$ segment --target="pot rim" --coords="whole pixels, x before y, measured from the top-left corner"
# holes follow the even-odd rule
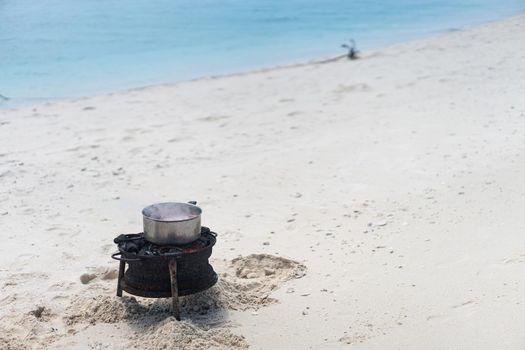
[[[144,219],[161,223],[167,223],[184,222],[194,220],[200,218],[202,213],[202,209],[198,206],[190,203],[178,202],[163,202],[159,203],[155,203],[147,206],[142,209],[142,214]],[[180,204],[197,208],[198,210],[198,215],[185,219],[179,220],[166,220],[156,219],[149,216],[145,214],[146,209],[147,209],[153,206],[159,205],[163,205],[164,204]]]

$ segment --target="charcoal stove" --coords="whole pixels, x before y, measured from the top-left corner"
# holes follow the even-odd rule
[[[216,242],[216,234],[206,227],[202,227],[200,237],[196,240],[190,243],[182,245],[161,245],[152,243],[145,239],[143,233],[118,235],[114,240],[118,247],[118,252],[111,256],[120,262],[117,286],[117,296],[121,297],[123,291],[133,295],[151,298],[172,298],[172,312],[176,319],[180,321],[179,296],[190,295],[208,289],[216,283],[218,278],[208,260],[212,252],[212,248]]]

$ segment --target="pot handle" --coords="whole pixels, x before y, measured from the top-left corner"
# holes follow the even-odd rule
[[[189,204],[196,205],[197,203],[197,201],[188,201]]]
[[[112,258],[119,261],[130,262],[137,262],[142,260],[140,259],[133,259],[122,257],[122,252],[119,251],[111,255],[111,259]]]

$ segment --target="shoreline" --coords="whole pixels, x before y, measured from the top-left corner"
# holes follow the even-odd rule
[[[0,224],[5,232],[0,260],[0,340],[10,349],[127,349],[148,344],[153,348],[176,343],[190,350],[211,347],[217,349],[386,349],[523,349],[525,320],[525,238],[523,231],[525,200],[525,100],[525,67],[523,63],[525,14],[481,26],[388,46],[354,62],[339,60],[329,64],[312,64],[139,88],[112,93],[0,111]],[[219,276],[219,284],[199,297],[184,299],[182,323],[169,316],[169,301],[115,296],[118,262],[111,259],[117,234],[142,231],[141,209],[154,202],[197,200],[203,211],[201,223],[219,234],[210,262]]]
[[[332,55],[327,54],[325,55],[297,60],[280,64],[271,64],[249,68],[245,70],[236,71],[204,75],[200,75],[194,78],[169,81],[167,82],[157,82],[142,85],[84,94],[77,97],[58,97],[49,99],[45,98],[32,98],[37,102],[24,102],[16,103],[11,106],[8,101],[4,107],[0,102],[0,111],[11,110],[15,110],[21,108],[35,107],[39,105],[81,100],[86,99],[91,97],[104,96],[152,88],[174,86],[180,84],[205,80],[212,80],[231,77],[265,73],[271,71],[291,69],[312,65],[328,63],[346,58],[346,54]],[[456,27],[432,31],[417,37],[405,40],[390,42],[360,51],[360,59],[372,56],[376,53],[396,46],[434,38],[453,32],[463,31],[522,16],[525,14],[525,9],[512,14],[502,15],[501,17],[489,20],[480,20],[476,21]]]

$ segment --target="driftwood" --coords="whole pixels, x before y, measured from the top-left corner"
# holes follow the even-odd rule
[[[357,53],[358,55],[358,53],[354,39],[350,39],[350,44],[344,44],[340,46],[349,50],[348,51],[347,58],[353,60],[358,58]]]

